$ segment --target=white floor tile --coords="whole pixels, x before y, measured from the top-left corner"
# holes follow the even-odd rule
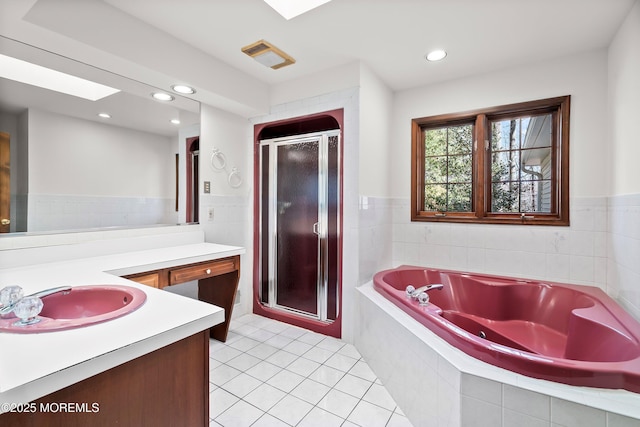
[[[295,354],[299,356],[305,353],[311,349],[312,347],[311,345],[300,341],[295,340],[288,344],[287,346],[283,347],[283,350],[287,351],[293,354]]]
[[[324,365],[321,365],[318,369],[307,377],[330,387],[335,386],[342,378],[345,374],[341,371],[335,369]]]
[[[248,324],[242,324],[235,327],[231,325],[230,326],[230,330],[238,334],[243,336],[247,336],[259,330],[259,328],[257,328]]]
[[[327,386],[309,379],[304,379],[297,387],[292,390],[290,394],[299,398],[315,406],[327,393],[331,389]]]
[[[312,373],[319,367],[321,366],[320,364],[311,360],[300,357],[287,366],[286,369],[304,377],[308,377]]]
[[[284,368],[286,367],[298,358],[298,356],[283,350],[279,350],[267,358],[266,361],[280,367]]]
[[[257,421],[251,427],[290,427],[288,424],[276,418],[269,414],[265,414]]]
[[[210,382],[211,382],[218,386],[221,386],[241,373],[240,371],[230,366],[224,364],[210,371]]]
[[[344,418],[348,417],[360,400],[336,389],[331,389],[317,405],[318,407]]]
[[[319,363],[324,363],[328,359],[335,353],[332,351],[318,347],[313,347],[308,351],[301,356]]]
[[[256,329],[256,330],[250,333],[246,334],[246,336],[250,338],[258,341],[263,342],[277,335],[272,332],[262,329]]]
[[[271,408],[287,394],[284,392],[268,384],[264,383],[243,398],[244,400],[253,405],[266,412]]]
[[[246,373],[262,381],[266,381],[281,371],[283,369],[268,362],[262,361],[246,371]]]
[[[303,335],[298,338],[297,339],[297,340],[311,345],[314,346],[323,340],[325,337],[324,335],[309,331]]]
[[[210,371],[224,364],[212,358],[210,358],[209,361],[209,367]]]
[[[385,427],[393,412],[364,401],[360,401],[349,416],[347,420],[361,426],[372,427]]]
[[[384,408],[388,410],[393,411],[397,406],[394,400],[388,392],[383,386],[377,384],[373,384],[365,394],[362,399],[368,402]]]
[[[338,352],[338,354],[341,354],[355,359],[359,359],[362,357],[361,356],[357,349],[351,344],[345,344]]]
[[[298,427],[340,427],[345,420],[320,408],[316,407],[309,412],[297,426]]]
[[[344,342],[336,338],[332,337],[326,337],[315,346],[331,351],[332,352],[336,352],[342,348],[345,344]]]
[[[245,353],[244,353],[227,362],[226,364],[234,368],[244,372],[261,362],[261,360],[255,357]]]
[[[285,323],[281,322],[273,322],[263,326],[263,329],[265,329],[271,332],[278,334],[280,334],[287,329],[290,326]]]
[[[244,352],[260,344],[260,342],[247,337],[241,336],[240,338],[228,344],[229,346],[234,348],[240,351]]]
[[[396,412],[394,412],[386,426],[387,427],[413,427],[410,421],[404,416]]]
[[[377,377],[374,372],[373,372],[365,361],[359,360],[351,369],[348,373],[350,374],[369,381],[376,381]]]
[[[279,389],[287,393],[291,392],[294,388],[298,386],[305,378],[292,372],[286,370],[282,370],[267,381],[266,382],[270,385]]]
[[[271,338],[265,341],[265,344],[268,344],[279,349],[281,349],[285,347],[290,344],[293,340],[293,339],[284,336],[278,335],[276,335]]]
[[[274,406],[268,413],[273,416],[293,426],[297,425],[310,411],[313,407],[312,405],[288,394]]]
[[[235,404],[220,415],[214,420],[225,427],[249,427],[265,413],[257,408],[241,400]]]
[[[210,426],[237,427],[247,426],[256,427],[330,427],[334,426],[353,427],[366,426],[411,427],[411,423],[398,408],[395,402],[355,347],[341,340],[253,314],[233,318],[227,343],[210,340]]]
[[[330,358],[326,360],[324,364],[327,366],[340,370],[344,372],[348,372],[357,362],[357,360],[350,357],[335,353]]]
[[[248,350],[246,353],[263,360],[270,356],[274,353],[278,351],[278,349],[272,346],[268,345],[264,343],[259,344],[259,345]]]
[[[212,392],[209,396],[209,418],[215,418],[233,405],[240,400],[240,399],[224,390],[219,388]]]
[[[242,352],[236,349],[231,347],[226,346],[221,348],[217,348],[213,351],[210,351],[210,357],[220,362],[226,362],[231,359],[241,354]]]
[[[242,398],[254,390],[262,384],[261,381],[251,376],[244,373],[241,374],[232,379],[224,384],[222,388],[232,394],[240,398]]]
[[[296,339],[307,333],[307,330],[305,329],[290,325],[289,326],[289,327],[281,332],[280,333],[280,334],[289,338]]]
[[[347,373],[335,386],[335,388],[346,393],[351,395],[357,398],[362,398],[367,391],[372,385],[372,383],[368,381],[362,379],[351,375]]]

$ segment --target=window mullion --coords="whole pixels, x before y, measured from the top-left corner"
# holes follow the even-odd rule
[[[475,182],[473,186],[474,191],[473,196],[474,207],[473,207],[476,217],[481,218],[486,216],[486,189],[486,185],[491,185],[486,176],[489,170],[487,160],[486,162],[487,149],[485,141],[488,141],[487,130],[487,122],[486,115],[481,114],[476,117],[474,140],[474,159],[473,164],[475,171]]]

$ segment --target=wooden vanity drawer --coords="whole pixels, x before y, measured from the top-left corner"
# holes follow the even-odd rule
[[[123,276],[126,278],[134,281],[138,283],[156,288],[160,288],[161,280],[159,272],[151,272],[149,273],[145,273],[127,276]]]
[[[227,258],[195,264],[185,267],[172,269],[169,274],[169,283],[170,285],[197,280],[228,273],[238,270],[237,258],[233,257],[231,258]]]

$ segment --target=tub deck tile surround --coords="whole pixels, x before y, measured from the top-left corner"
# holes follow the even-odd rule
[[[482,362],[451,346],[401,310],[373,289],[374,285],[370,282],[358,288],[357,321],[354,344],[412,423],[423,427],[456,426],[469,427],[555,426],[576,427],[623,427],[640,426],[640,394],[627,391],[570,386],[527,377]]]

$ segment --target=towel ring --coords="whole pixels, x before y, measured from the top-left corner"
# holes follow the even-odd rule
[[[228,176],[228,181],[229,185],[233,188],[237,188],[241,186],[243,181],[236,167],[233,167],[231,171]]]
[[[220,171],[225,170],[226,164],[226,158],[224,154],[218,150],[214,149],[211,156],[211,160],[210,160],[212,168],[217,171]]]

